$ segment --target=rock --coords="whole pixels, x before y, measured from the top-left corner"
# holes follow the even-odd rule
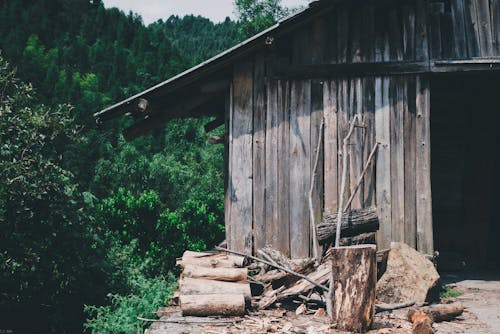
[[[377,301],[385,303],[401,303],[414,301],[418,304],[422,304],[426,301],[431,301],[437,299],[439,292],[439,285],[440,277],[435,268],[432,262],[428,260],[425,256],[414,249],[403,243],[392,242],[389,254],[386,271],[377,284],[377,291],[376,295]]]

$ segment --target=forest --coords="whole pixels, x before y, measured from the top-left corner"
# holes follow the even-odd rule
[[[208,135],[203,127],[210,119],[189,119],[169,122],[163,130],[127,143],[120,134],[127,125],[126,119],[97,127],[92,115],[101,109],[162,81],[209,58],[267,27],[290,11],[277,0],[236,0],[234,4],[238,19],[215,23],[201,16],[169,17],[146,26],[139,15],[105,7],[100,0],[4,0],[0,4],[0,331],[16,333],[142,333],[145,325],[137,316],[151,317],[158,306],[166,304],[175,289],[175,259],[186,249],[205,250],[224,239],[223,202],[223,146],[207,144]],[[213,133],[222,133],[224,129],[218,128]]]

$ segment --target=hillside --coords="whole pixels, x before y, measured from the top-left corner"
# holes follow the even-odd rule
[[[279,4],[278,0],[238,1],[240,8],[260,2],[265,5],[253,14],[266,17],[254,26],[251,16],[237,22],[229,20],[216,24],[201,16],[171,17],[146,26],[138,15],[105,8],[100,0],[11,0],[0,2],[0,123],[1,148],[0,153],[0,283],[1,287],[0,313],[7,321],[0,328],[12,328],[17,333],[82,333],[84,323],[87,332],[114,333],[134,333],[142,326],[136,319],[138,314],[148,315],[171,295],[175,278],[174,260],[186,249],[203,250],[224,238],[223,209],[223,146],[209,144],[203,126],[208,119],[170,121],[164,129],[130,143],[125,142],[120,133],[128,121],[117,122],[101,127],[96,126],[92,114],[102,108],[164,80],[238,43],[252,29],[262,29],[275,20],[274,14],[260,13],[271,3]],[[223,129],[215,129],[214,133],[222,134]],[[24,321],[28,313],[31,321]]]

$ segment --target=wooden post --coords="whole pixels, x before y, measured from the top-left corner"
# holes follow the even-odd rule
[[[333,309],[331,321],[336,324],[338,329],[342,330],[358,332],[365,332],[372,326],[374,318],[375,312],[376,272],[376,245],[363,245],[361,246],[342,247],[333,249],[331,253],[332,257],[333,291]]]

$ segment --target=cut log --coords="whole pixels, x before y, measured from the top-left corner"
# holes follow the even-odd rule
[[[416,309],[410,309],[408,312],[408,317],[410,321],[414,313],[419,311],[423,312],[431,317],[434,322],[448,321],[452,320],[463,313],[464,307],[460,302],[454,302],[456,303],[444,304],[440,304],[423,307]]]
[[[188,265],[193,265],[202,267],[215,268],[222,268],[243,267],[244,265],[245,258],[240,256],[224,254],[225,253],[197,253],[199,252],[185,251],[182,258],[177,260],[177,265],[184,267]]]
[[[248,273],[248,268],[211,268],[203,267],[192,265],[185,265],[182,275],[186,278],[199,278],[212,280],[234,282],[246,282]]]
[[[365,332],[372,326],[375,314],[376,271],[376,245],[363,245],[361,246],[342,247],[336,248],[332,251],[333,297],[333,302],[332,323],[336,323],[338,329],[357,332]]]
[[[180,304],[183,316],[196,316],[200,317],[213,316],[243,316],[245,312],[245,297],[240,294],[225,294],[221,295],[182,295],[180,298]]]
[[[409,320],[412,324],[412,334],[431,334],[435,333],[432,327],[433,321],[431,317],[427,314],[421,311],[415,310],[411,314],[411,316],[409,312]]]
[[[359,235],[351,237],[345,237],[340,239],[340,245],[343,246],[351,246],[367,244],[376,244],[376,232],[371,232],[367,233],[363,233]]]
[[[379,222],[376,210],[377,209],[372,207],[370,208],[360,209],[351,211],[343,215],[341,227],[341,236],[346,237],[355,236],[363,233],[374,232],[378,230],[379,226]],[[321,224],[318,225],[318,239],[322,244],[335,238],[337,225],[337,214],[325,215]]]
[[[246,283],[227,282],[210,280],[204,279],[184,278],[179,281],[179,288],[181,296],[186,295],[215,295],[223,293],[226,294],[239,294],[244,295],[246,299],[251,299],[251,293],[250,284]]]

